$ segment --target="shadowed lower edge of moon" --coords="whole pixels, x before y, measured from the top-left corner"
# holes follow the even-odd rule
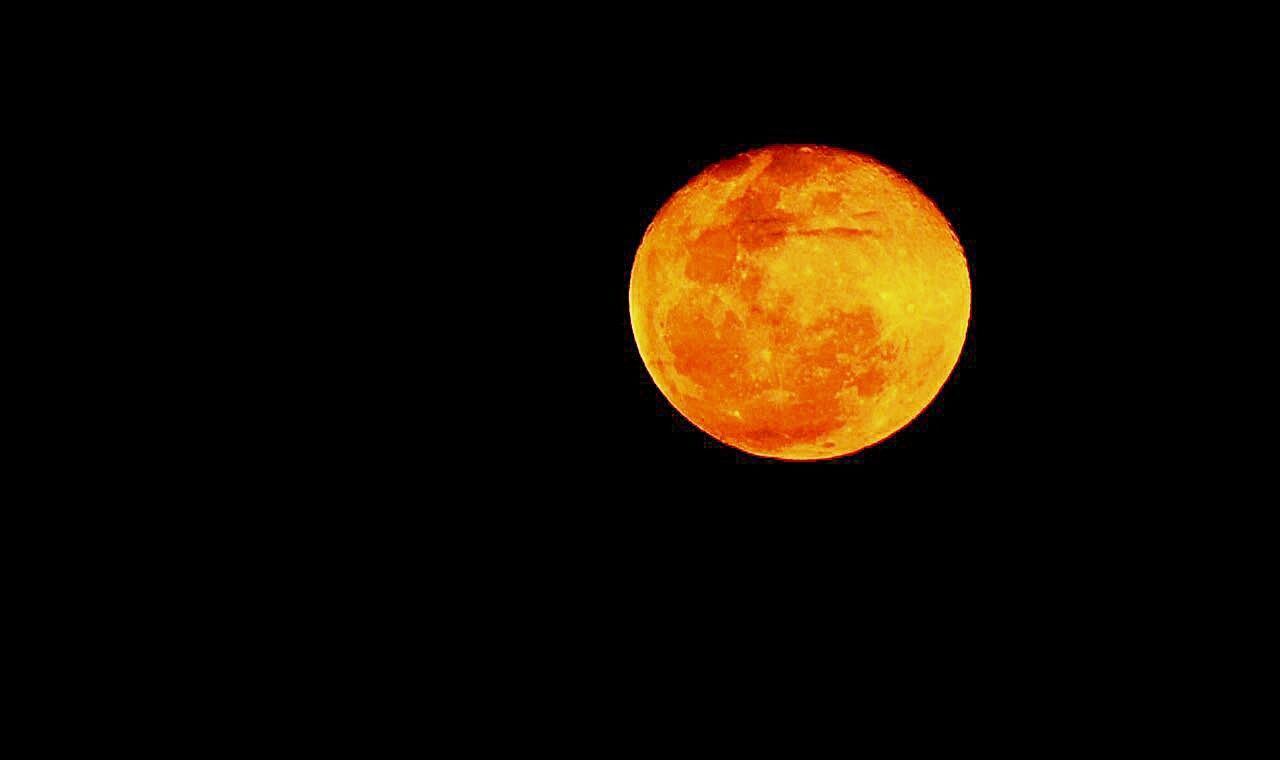
[[[932,383],[919,377],[907,378],[891,365],[901,346],[878,340],[869,344],[869,360],[836,363],[829,382],[807,386],[806,392],[789,399],[780,398],[766,382],[753,390],[751,397],[738,396],[744,414],[739,419],[698,397],[721,390],[717,372],[740,360],[741,355],[731,349],[707,352],[692,346],[689,352],[673,349],[674,361],[654,360],[641,356],[663,395],[692,425],[721,443],[755,456],[791,461],[816,461],[849,456],[887,439],[911,423],[936,397],[955,368],[957,356],[936,355],[932,362],[945,374]],[[885,392],[909,392],[916,400],[908,407],[872,426],[873,404]],[[873,310],[867,307],[831,315],[834,320],[844,319],[862,325],[856,330],[870,339],[877,335]],[[822,354],[835,349],[835,339],[809,345],[792,364],[802,369],[810,358],[822,361]],[[855,395],[860,404],[841,407],[840,398]],[[693,385],[699,395],[689,395],[676,388]],[[771,425],[746,420],[772,420]],[[819,364],[808,368],[833,369]]]

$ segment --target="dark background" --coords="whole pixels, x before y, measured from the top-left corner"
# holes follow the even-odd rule
[[[904,692],[938,675],[971,704],[970,685],[989,683],[988,663],[1003,654],[1027,680],[1045,681],[1023,659],[1080,669],[1094,641],[1132,660],[1159,636],[1123,638],[1124,616],[1143,616],[1154,599],[1184,600],[1200,570],[1158,556],[1199,558],[1201,546],[1168,538],[1180,515],[1147,490],[1140,470],[1112,453],[1142,452],[1159,433],[1133,422],[1133,409],[1159,403],[1130,387],[1132,373],[1107,352],[1138,353],[1185,312],[1148,310],[1132,324],[1099,308],[1115,290],[1134,302],[1151,286],[1122,283],[1123,264],[1172,254],[1144,239],[1150,226],[1136,198],[1158,179],[1134,158],[1133,145],[1150,143],[1112,103],[1087,86],[1065,91],[1035,74],[1019,84],[1002,75],[1021,61],[1002,59],[998,78],[938,59],[904,82],[887,80],[920,45],[904,38],[897,55],[866,58],[828,70],[844,80],[806,89],[808,70],[780,82],[730,86],[777,60],[729,58],[715,71],[644,72],[641,82],[587,76],[595,62],[584,55],[571,70],[518,77],[523,61],[502,69],[503,86],[465,81],[466,99],[439,96],[457,61],[379,91],[377,74],[356,80],[352,99],[331,97],[332,79],[320,83],[321,114],[288,127],[270,147],[298,151],[298,171],[283,172],[330,205],[305,203],[303,223],[281,225],[278,238],[244,235],[227,248],[252,248],[245,279],[260,283],[259,262],[285,251],[290,261],[265,289],[280,321],[252,320],[264,356],[232,379],[262,403],[226,450],[226,470],[260,476],[223,499],[251,516],[242,522],[221,505],[189,533],[204,536],[221,524],[230,535],[209,568],[246,568],[244,542],[253,543],[276,571],[248,574],[266,614],[302,619],[308,605],[320,614],[282,649],[344,625],[367,630],[378,654],[391,634],[406,636],[428,661],[457,661],[480,691],[507,693],[484,669],[526,682],[529,703],[546,704],[544,684],[562,684],[565,661],[583,660],[593,675],[579,692],[602,707],[607,686],[647,685],[667,705],[698,672],[744,688],[782,669],[822,673],[881,665]],[[937,399],[903,431],[856,455],[817,463],[780,462],[739,453],[694,428],[664,400],[639,360],[628,323],[627,288],[632,259],[650,220],[669,196],[703,168],[752,147],[800,141],[863,151],[904,174],[938,205],[961,239],[969,264],[974,303],[963,354]],[[274,216],[293,185],[258,182],[263,216]],[[681,51],[645,48],[632,56],[677,58]],[[1163,408],[1180,420],[1197,412],[1185,402]],[[270,360],[298,369],[276,381]],[[146,568],[150,576],[170,574],[168,562]],[[443,634],[459,646],[422,646]],[[308,143],[315,122],[332,131]]]
[[[582,29],[642,71],[627,81],[590,51],[570,51],[565,67],[538,66],[559,43],[521,28],[534,49],[501,59],[478,44],[450,47],[421,39],[421,24],[398,25],[416,38],[400,46],[370,34],[368,50],[347,50],[343,34],[316,36],[318,46],[339,52],[330,73],[317,71],[314,56],[290,56],[275,80],[251,70],[265,102],[292,114],[279,124],[254,106],[174,154],[252,155],[230,171],[210,219],[165,246],[165,262],[187,258],[185,236],[226,235],[192,281],[224,268],[230,281],[207,311],[214,320],[244,319],[243,331],[216,334],[237,363],[230,373],[206,357],[191,373],[214,382],[162,409],[178,433],[153,442],[201,468],[165,494],[163,516],[124,521],[117,510],[98,510],[98,519],[176,557],[155,559],[91,532],[113,557],[76,575],[98,580],[127,553],[146,579],[176,579],[177,588],[145,603],[175,623],[166,598],[193,600],[199,629],[216,601],[238,613],[213,649],[236,641],[332,684],[332,652],[354,658],[360,671],[404,672],[405,664],[456,664],[478,697],[545,706],[557,685],[616,715],[610,690],[651,691],[664,708],[713,678],[749,693],[777,673],[829,674],[828,691],[879,664],[899,693],[915,690],[974,705],[975,687],[995,688],[1026,705],[1027,684],[1059,686],[1046,664],[1083,679],[1088,695],[1125,693],[1107,680],[1145,657],[1167,680],[1196,641],[1167,656],[1155,646],[1192,619],[1223,619],[1187,607],[1190,593],[1218,597],[1234,583],[1206,583],[1204,514],[1222,504],[1222,489],[1185,511],[1147,485],[1158,478],[1178,497],[1190,457],[1164,459],[1150,476],[1133,462],[1159,438],[1205,447],[1133,419],[1142,408],[1178,423],[1222,415],[1204,392],[1163,402],[1150,390],[1221,347],[1184,340],[1146,372],[1113,359],[1150,352],[1153,335],[1184,337],[1202,288],[1169,289],[1180,308],[1142,307],[1131,322],[1104,308],[1111,295],[1130,305],[1162,287],[1148,272],[1180,268],[1198,277],[1223,250],[1183,259],[1151,229],[1183,234],[1185,220],[1231,225],[1234,219],[1141,202],[1160,183],[1199,201],[1204,184],[1155,174],[1150,166],[1204,161],[1156,144],[1173,119],[1135,118],[1164,62],[1145,58],[1133,77],[1078,74],[1096,54],[1092,40],[1073,37],[1040,68],[1018,50],[996,50],[990,71],[961,66],[990,45],[955,31],[959,50],[929,61],[914,25],[833,24],[807,16],[790,21],[799,54],[778,54],[787,19],[758,19],[750,45],[730,37],[704,69],[686,63],[705,38],[633,43]],[[696,430],[668,405],[639,363],[627,320],[627,274],[646,226],[668,196],[704,167],[748,148],[785,142],[819,143],[862,151],[902,172],[936,202],[960,236],[970,265],[974,304],[964,354],[938,399],[905,429],[865,452],[824,463],[782,463],[737,453]],[[173,572],[202,540],[212,550],[193,559],[213,579],[205,593]],[[134,455],[126,494],[169,469]],[[1176,616],[1145,633],[1127,622],[1165,601]],[[192,519],[181,495],[193,488],[220,496]],[[1091,648],[1116,655],[1124,664],[1090,679]],[[208,457],[185,444],[211,427],[226,433]],[[187,424],[186,407],[214,407],[217,426]],[[1220,542],[1224,554],[1240,557],[1238,535],[1266,533],[1241,525]],[[1180,77],[1172,81],[1178,115],[1197,110]],[[992,684],[991,663],[1004,660],[1019,678]],[[267,643],[272,615],[295,626]],[[245,290],[262,292],[263,313],[247,309]],[[106,586],[109,602],[145,582]],[[565,664],[580,664],[590,677],[567,682]],[[307,83],[315,94],[298,108],[290,102]],[[230,132],[244,134],[254,153],[238,151]],[[888,52],[866,50],[873,37],[894,43]],[[823,63],[807,53],[824,48],[840,59]],[[270,229],[234,227],[248,214]],[[420,61],[423,48],[440,50],[440,61]],[[85,479],[73,466],[57,480]]]

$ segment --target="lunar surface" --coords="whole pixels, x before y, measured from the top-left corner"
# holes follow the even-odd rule
[[[885,439],[915,418],[937,394],[957,362],[965,339],[970,311],[969,271],[958,239],[939,209],[908,180],[868,156],[822,146],[774,146],[752,151],[709,167],[683,187],[662,207],[644,236],[632,268],[629,297],[632,328],[642,359],[661,392],[686,418],[719,441],[752,454],[796,461],[844,456]]]

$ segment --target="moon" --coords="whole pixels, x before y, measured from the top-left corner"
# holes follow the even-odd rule
[[[665,398],[694,425],[723,443],[754,455],[790,460],[828,459],[859,451],[899,431],[926,408],[945,383],[960,356],[968,326],[971,297],[968,266],[958,238],[940,210],[908,179],[866,155],[818,145],[777,145],[753,150],[704,169],[665,203],[647,229],[633,263],[629,291],[630,322],[643,363]]]

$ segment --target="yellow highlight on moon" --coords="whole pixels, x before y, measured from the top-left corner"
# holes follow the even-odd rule
[[[641,357],[661,392],[687,419],[719,441],[752,454],[790,460],[825,459],[849,454],[884,440],[920,414],[942,388],[960,356],[968,326],[971,293],[967,263],[955,233],[937,207],[911,182],[868,156],[828,147],[783,145],[757,149],[709,167],[684,186],[662,207],[644,235],[632,268],[629,297],[631,324]]]

